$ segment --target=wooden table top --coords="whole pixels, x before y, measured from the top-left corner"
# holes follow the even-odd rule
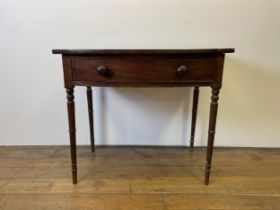
[[[172,54],[177,55],[183,54],[181,55],[192,54],[215,54],[232,53],[234,52],[234,48],[210,48],[206,49],[207,48],[203,49],[53,49],[52,52],[53,54],[57,54],[78,55],[118,55],[116,54],[123,55],[152,55],[150,54],[157,55],[168,55]]]

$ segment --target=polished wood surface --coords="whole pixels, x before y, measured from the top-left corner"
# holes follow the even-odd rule
[[[79,179],[79,185],[72,185],[71,178],[68,147],[0,147],[0,210],[61,210],[67,209],[76,210],[80,209],[91,210],[136,210],[140,209],[151,210],[195,210],[199,209],[208,210],[257,210],[278,210],[280,205],[280,149],[220,148],[215,149],[212,184],[206,187],[202,185],[205,156],[205,148],[194,148],[194,152],[190,153],[183,147],[96,147],[96,151],[92,153],[89,147],[78,147]]]
[[[193,91],[193,99],[192,116],[191,129],[190,146],[190,151],[193,151],[194,142],[196,126],[197,112],[199,96],[199,87],[195,87]]]
[[[216,122],[218,106],[219,92],[219,88],[213,88],[212,91],[211,101],[210,110],[209,124],[208,135],[207,152],[206,159],[205,174],[205,178],[204,182],[206,186],[207,185],[209,184],[209,178],[210,174],[212,157],[214,141],[215,134]]]
[[[91,149],[93,151],[95,150],[94,135],[94,130],[93,113],[93,107],[92,96],[93,98],[92,93],[92,89],[91,87],[87,87],[87,98],[88,108],[89,124],[90,135]]]
[[[68,117],[69,133],[70,141],[71,159],[72,174],[72,178],[73,184],[76,184],[77,182],[77,171],[76,144],[76,136],[75,117],[75,112],[74,93],[74,89],[72,88],[68,88],[66,89],[67,97],[67,101]]]
[[[72,58],[72,80],[75,82],[83,81],[100,82],[135,82],[139,83],[154,82],[192,82],[197,81],[209,83],[213,81],[215,71],[217,68],[217,62],[212,56],[204,58],[200,57],[194,58],[164,58],[153,56],[144,57],[139,58],[139,56],[127,56],[124,58],[119,56],[105,57],[76,56]],[[186,67],[186,72],[181,71],[182,67]],[[103,69],[99,71],[99,67],[103,67]]]
[[[234,52],[234,48],[226,48],[224,49],[192,49],[178,50],[174,49],[162,50],[94,50],[74,50],[56,49],[52,51],[55,54],[62,54],[65,86],[67,90],[68,107],[69,129],[72,162],[73,184],[77,183],[76,143],[75,126],[74,86],[78,85],[87,87],[87,93],[89,116],[91,147],[94,152],[93,116],[92,115],[92,95],[90,87],[117,87],[121,86],[128,87],[175,87],[179,86],[186,87],[192,86],[195,87],[193,107],[190,148],[193,149],[198,99],[198,88],[201,86],[211,86],[212,92],[209,122],[208,139],[204,182],[207,186],[209,182],[213,150],[218,105],[219,93],[222,86],[223,69],[225,53],[230,53]]]
[[[204,49],[54,49],[52,50],[53,54],[77,55],[82,55],[80,54],[87,55],[136,55],[134,54],[141,55],[172,55],[193,54],[191,55],[200,54],[208,54],[233,53],[235,49],[231,48],[206,48]]]

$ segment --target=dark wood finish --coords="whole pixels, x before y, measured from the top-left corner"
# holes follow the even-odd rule
[[[224,63],[224,54],[220,55],[217,59],[218,66],[213,84],[212,85],[212,92],[210,108],[209,125],[208,133],[207,150],[206,160],[204,184],[207,185],[209,184],[209,179],[210,175],[212,158],[214,141],[216,125],[217,114],[218,108],[219,93],[222,86],[223,67]]]
[[[212,48],[208,49],[54,49],[52,50],[53,54],[75,55],[175,55],[198,54],[200,55],[205,54],[209,55],[210,54],[216,54],[233,53],[235,49],[231,48],[220,48],[218,49]]]
[[[201,58],[165,58],[149,57],[141,58],[128,56],[124,58],[119,56],[107,57],[98,57],[76,56],[72,58],[72,73],[73,81],[111,82],[135,82],[139,83],[154,82],[152,83],[161,82],[192,82],[196,81],[205,82],[209,82],[213,81],[214,70],[217,69],[217,62],[213,57]],[[182,66],[186,66],[187,70],[182,70]]]
[[[74,84],[73,86],[72,74],[71,61],[71,57],[64,55],[62,55],[63,64],[64,78],[64,84],[65,88],[73,88]]]
[[[198,104],[199,96],[199,87],[195,87],[193,93],[193,99],[192,116],[191,129],[190,146],[190,151],[193,151],[194,141],[196,125],[197,113]]]
[[[198,86],[202,87],[211,86],[212,82],[201,82],[197,81],[185,82],[184,81],[180,82],[176,81],[172,82],[162,81],[158,82],[154,82],[150,81],[151,82],[147,82],[141,81],[143,82],[132,81],[134,82],[129,81],[115,82],[107,81],[109,82],[103,81],[74,81],[71,83],[75,86],[84,86],[103,87],[189,87]]]
[[[94,136],[94,132],[93,115],[93,110],[92,95],[92,91],[91,87],[87,87],[87,98],[88,108],[89,124],[90,134],[91,150],[94,151],[95,149]]]
[[[75,113],[74,94],[74,89],[72,88],[68,88],[66,89],[67,95],[67,100],[68,116],[69,130],[70,142],[71,158],[72,174],[72,178],[73,184],[76,184],[77,182],[77,169],[76,150],[76,136],[75,117]]]
[[[218,104],[218,97],[222,82],[224,58],[225,53],[232,53],[235,49],[229,48],[224,49],[201,49],[179,50],[71,50],[59,49],[53,50],[53,54],[62,54],[63,60],[65,86],[67,89],[69,126],[71,149],[73,179],[73,183],[77,183],[76,155],[75,129],[74,100],[73,88],[77,85],[87,87],[87,89],[91,143],[94,145],[93,123],[92,110],[92,95],[90,87],[159,87],[195,87],[194,94],[193,110],[190,147],[192,150],[195,131],[196,118],[198,99],[198,88],[202,86],[208,86],[212,88],[212,93],[210,111],[209,127],[205,173],[205,184],[207,185],[209,181],[216,123]]]
[[[212,88],[212,93],[210,109],[209,126],[208,134],[207,153],[206,159],[205,174],[205,178],[204,182],[206,186],[207,184],[208,186],[210,173],[211,167],[212,156],[213,150],[214,140],[216,123],[217,113],[218,108],[219,90],[218,88]]]

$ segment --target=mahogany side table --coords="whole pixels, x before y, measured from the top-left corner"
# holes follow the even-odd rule
[[[234,53],[234,48],[226,48],[224,49],[170,49],[166,50],[158,49],[134,49],[128,50],[116,49],[112,50],[106,49],[56,49],[52,50],[53,54],[62,54],[64,76],[64,80],[67,96],[68,117],[70,141],[73,185],[77,183],[76,135],[75,118],[74,91],[74,86],[83,86],[87,87],[87,96],[90,130],[91,148],[94,152],[94,136],[93,121],[92,92],[91,87],[194,87],[192,117],[190,144],[190,150],[193,150],[197,111],[199,92],[199,87],[204,86],[210,86],[212,91],[210,110],[208,137],[204,183],[208,186],[210,173],[217,115],[218,106],[219,92],[222,86],[223,68],[225,53]]]

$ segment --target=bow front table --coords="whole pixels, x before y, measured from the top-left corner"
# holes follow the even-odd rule
[[[179,49],[157,50],[151,49],[147,50],[137,49],[125,50],[119,49],[109,50],[89,49],[85,50],[67,49],[56,49],[52,50],[53,54],[62,54],[64,76],[64,80],[67,96],[68,117],[70,141],[73,185],[77,183],[76,135],[75,120],[74,91],[74,86],[83,86],[87,87],[87,97],[90,129],[91,147],[94,152],[94,136],[93,121],[92,92],[91,87],[194,87],[192,117],[190,144],[190,149],[192,152],[194,141],[195,129],[199,91],[200,86],[210,86],[212,91],[210,110],[208,137],[204,184],[208,186],[210,173],[215,131],[218,105],[219,94],[222,84],[223,68],[225,53],[234,53],[234,48],[227,48],[225,49]]]

